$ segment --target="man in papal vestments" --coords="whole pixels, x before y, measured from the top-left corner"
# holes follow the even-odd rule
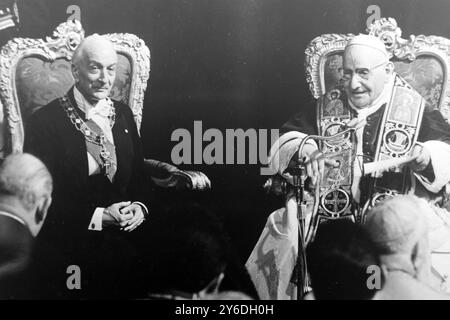
[[[363,222],[365,210],[387,195],[407,193],[415,193],[425,197],[433,207],[438,197],[444,193],[450,177],[450,128],[439,111],[426,105],[420,94],[395,72],[383,42],[374,36],[360,35],[351,38],[344,51],[342,84],[329,91],[313,105],[305,108],[282,126],[280,137],[271,148],[268,164],[292,186],[293,178],[290,169],[303,160],[307,177],[306,187],[313,191],[319,183],[320,201],[318,211],[321,221],[344,216],[358,222]],[[297,204],[294,198],[287,197],[286,206],[271,214],[260,238],[247,262],[247,267],[262,299],[295,299],[297,290],[293,275],[298,251],[298,231]],[[428,217],[432,250],[450,250],[450,213],[435,206],[435,215]],[[351,130],[338,138],[324,141],[306,140],[301,151],[299,148],[304,138],[310,135],[330,136],[347,129]],[[430,267],[422,271],[423,281],[430,282],[432,272],[442,275],[446,270],[434,270]],[[310,224],[311,214],[306,219],[306,225]],[[338,168],[340,175],[334,174]]]

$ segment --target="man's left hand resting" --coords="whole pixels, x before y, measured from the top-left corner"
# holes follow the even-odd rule
[[[102,223],[104,227],[114,226],[119,228],[124,231],[130,232],[137,228],[145,219],[145,216],[142,208],[139,204],[128,201],[126,202],[121,202],[113,204],[105,209],[103,215],[102,219]]]
[[[128,216],[131,212],[132,216],[131,219],[128,220],[125,226],[123,226],[122,230],[130,232],[134,230],[144,221],[145,221],[145,215],[142,206],[136,203],[133,203],[128,206],[122,209],[121,211],[123,215],[127,215]]]

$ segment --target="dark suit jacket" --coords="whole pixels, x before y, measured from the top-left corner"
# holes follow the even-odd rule
[[[0,215],[0,299],[58,299],[65,298],[65,279],[67,275],[63,267],[59,261],[58,253],[54,251],[52,247],[42,243],[36,247],[35,239],[31,234],[27,226],[8,216]],[[50,264],[45,257],[53,257]]]
[[[0,215],[0,299],[10,299],[22,297],[26,290],[23,286],[24,284],[22,280],[30,262],[33,243],[33,238],[28,228],[15,219],[4,215]]]
[[[53,203],[39,237],[61,249],[61,254],[65,254],[67,258],[67,264],[79,264],[91,259],[91,265],[96,264],[92,259],[106,263],[113,260],[120,260],[120,253],[129,252],[130,248],[125,248],[123,238],[128,237],[128,233],[105,229],[101,232],[88,231],[89,222],[96,207],[106,207],[116,202],[125,201],[139,201],[148,204],[149,189],[143,173],[144,160],[140,140],[130,107],[120,102],[114,101],[116,116],[115,123],[112,129],[116,151],[118,168],[112,184],[102,174],[89,177],[86,144],[84,135],[75,128],[58,100],[54,100],[33,114],[26,125],[24,151],[33,154],[42,160],[47,166],[54,179]],[[72,88],[68,94],[73,106],[76,106]],[[107,252],[116,256],[104,257]],[[80,117],[85,115],[79,110]]]

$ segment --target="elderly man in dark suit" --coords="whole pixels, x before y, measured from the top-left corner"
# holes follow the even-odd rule
[[[107,285],[121,283],[129,281],[117,278],[121,275],[126,277],[126,270],[131,270],[135,253],[135,234],[129,234],[140,226],[149,213],[145,204],[148,199],[148,188],[143,174],[144,162],[141,143],[131,110],[127,105],[109,98],[116,74],[117,55],[112,43],[103,36],[93,35],[84,39],[75,52],[72,61],[72,72],[75,79],[75,86],[70,89],[65,96],[55,100],[34,113],[27,124],[24,150],[38,156],[48,167],[55,181],[54,203],[49,212],[48,222],[42,232],[42,238],[59,247],[61,254],[66,256],[67,265],[78,265],[82,271],[83,279],[82,289],[93,288],[93,296],[102,297],[106,294],[115,296],[125,292],[122,288],[112,288]]]
[[[32,287],[25,288],[25,275],[28,271],[32,255],[34,240],[42,227],[52,200],[52,179],[46,167],[40,160],[29,154],[13,154],[6,158],[0,167],[0,298],[6,299],[27,297],[30,293],[26,290]],[[30,281],[38,275],[34,274]]]

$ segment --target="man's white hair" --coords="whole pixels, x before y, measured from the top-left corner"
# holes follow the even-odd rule
[[[44,163],[33,155],[25,153],[17,153],[8,156],[0,166],[0,196],[12,196],[18,198],[27,209],[29,209],[33,206],[38,198],[43,195],[47,195],[51,194],[53,187],[52,177]]]
[[[78,65],[83,56],[85,48],[93,43],[102,44],[100,45],[110,46],[111,50],[115,50],[114,45],[106,36],[98,35],[100,34],[95,33],[83,39],[77,48],[76,48],[72,57],[72,64],[77,65]]]

